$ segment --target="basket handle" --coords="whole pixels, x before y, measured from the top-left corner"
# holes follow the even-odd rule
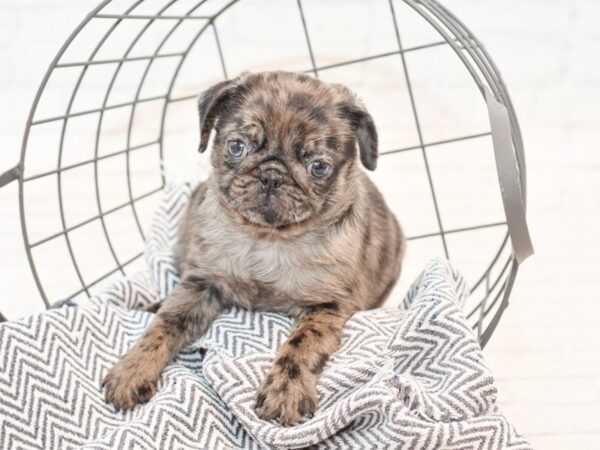
[[[8,170],[0,175],[0,188],[19,178],[22,174],[22,170],[20,165],[18,165]]]
[[[20,178],[22,174],[22,170],[20,165],[18,165],[6,171],[0,175],[0,188],[10,183],[11,182]],[[0,323],[7,321],[6,317],[0,312]]]
[[[534,253],[526,219],[525,204],[520,175],[520,168],[513,144],[511,130],[511,126],[507,108],[499,102],[489,88],[485,85],[484,93],[488,109],[496,165],[507,223],[509,233],[517,261],[521,263]]]

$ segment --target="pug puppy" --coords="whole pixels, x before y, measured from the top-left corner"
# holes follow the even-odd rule
[[[344,324],[355,312],[380,306],[398,279],[404,250],[404,239],[400,227],[378,190],[361,169],[356,153],[365,168],[375,170],[378,155],[377,134],[372,117],[352,92],[340,84],[328,84],[308,76],[285,72],[251,73],[215,85],[199,96],[200,152],[206,151],[212,129],[215,133],[211,160],[214,171],[207,181],[196,187],[180,225],[179,240],[175,250],[181,280],[161,305],[144,335],[104,377],[106,401],[123,410],[148,401],[155,391],[162,370],[181,349],[201,336],[220,313],[234,304],[250,310],[282,312],[298,319],[286,342],[279,349],[272,366],[256,393],[256,411],[263,420],[278,419],[284,425],[296,423],[304,416],[312,415],[318,406],[317,381],[328,359],[339,347]]]

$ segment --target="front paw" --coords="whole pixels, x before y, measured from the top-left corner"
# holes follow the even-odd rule
[[[117,408],[121,410],[127,410],[133,408],[135,405],[148,402],[155,392],[158,379],[151,376],[147,371],[145,374],[141,368],[131,364],[124,358],[109,371],[102,382],[102,386],[105,386],[105,398],[107,403],[111,403]]]
[[[264,420],[278,419],[282,425],[290,425],[296,423],[304,416],[313,416],[318,404],[318,395],[316,389],[316,377],[312,374],[302,372],[298,367],[298,372],[293,371],[291,375],[284,370],[273,370],[266,378],[257,391],[256,404],[258,416]]]

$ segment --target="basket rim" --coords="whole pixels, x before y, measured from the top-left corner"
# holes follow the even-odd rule
[[[465,66],[485,99],[487,88],[491,91],[495,100],[505,107],[509,118],[512,147],[516,163],[519,191],[522,196],[521,208],[524,216],[526,205],[526,170],[524,150],[519,123],[507,89],[498,69],[482,44],[456,16],[435,0],[401,0],[426,20],[448,43]],[[25,159],[29,135],[40,99],[51,75],[69,46],[90,21],[113,0],[104,0],[87,14],[62,45],[46,71],[34,98],[27,120],[24,131],[19,162],[16,168],[18,172],[15,177],[19,185],[19,208],[22,235],[29,265],[39,292],[46,307],[51,307],[36,267],[26,224],[24,192],[25,176]],[[510,270],[502,290],[503,295],[498,308],[490,323],[485,330],[480,327],[477,331],[482,347],[486,344],[497,325],[508,302],[509,297],[521,260],[515,253],[514,239],[508,222],[508,229],[504,242],[497,254],[473,288],[477,288],[486,278],[499,257],[509,237],[513,240],[513,251],[509,260]],[[170,96],[180,69],[197,41],[215,20],[240,0],[231,0],[208,19],[206,24],[192,41],[181,59],[173,76],[166,97]],[[302,11],[302,0],[297,0],[303,22],[313,69],[317,73],[314,57]],[[161,161],[163,156],[163,141],[167,102],[164,103],[162,115],[159,144]],[[389,0],[394,19],[393,0]],[[482,311],[486,308],[485,301],[480,306]],[[476,66],[482,76],[475,71],[472,63]],[[401,56],[403,56],[401,44],[398,36]],[[73,253],[68,243],[69,250],[73,259]],[[137,96],[134,105],[141,100]],[[87,288],[81,279],[85,292]],[[202,0],[201,5],[209,0]],[[449,38],[448,32],[454,37]],[[224,61],[222,61],[225,74]]]

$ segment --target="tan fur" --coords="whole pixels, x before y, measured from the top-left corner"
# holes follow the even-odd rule
[[[162,368],[184,346],[202,334],[222,309],[235,304],[254,310],[280,311],[299,319],[287,342],[280,348],[271,371],[257,391],[257,411],[263,419],[277,418],[284,424],[294,423],[317,408],[316,384],[327,358],[339,348],[343,325],[355,311],[380,306],[398,278],[405,245],[400,228],[375,186],[360,168],[356,155],[357,143],[362,163],[373,170],[377,155],[377,138],[372,119],[352,93],[342,86],[322,83],[309,77],[281,72],[245,75],[210,89],[200,99],[202,150],[207,146],[209,129],[216,128],[212,157],[213,175],[196,189],[180,226],[180,238],[175,252],[183,281],[163,303],[145,335],[106,376],[107,400],[124,409],[147,400],[153,393]],[[327,162],[334,169],[326,179],[315,178],[310,172],[311,157]],[[242,140],[249,151],[238,160],[228,153],[228,143],[234,139]],[[276,176],[277,185],[265,184],[270,182]]]

